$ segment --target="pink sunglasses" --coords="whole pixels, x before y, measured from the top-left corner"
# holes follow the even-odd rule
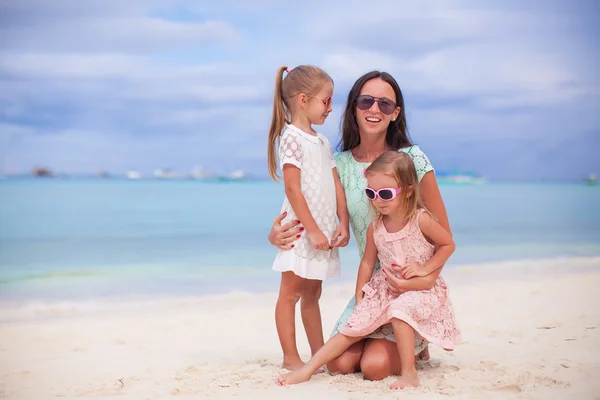
[[[401,188],[382,188],[378,190],[375,190],[369,187],[368,186],[365,190],[366,195],[369,200],[374,200],[378,197],[384,201],[388,201],[392,200],[401,192]]]

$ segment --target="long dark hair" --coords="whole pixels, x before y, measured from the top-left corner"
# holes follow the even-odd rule
[[[410,146],[413,144],[408,132],[405,114],[404,99],[400,87],[394,78],[389,73],[378,71],[371,71],[360,77],[354,84],[349,93],[347,102],[342,119],[342,137],[338,146],[343,151],[350,150],[356,147],[360,144],[360,135],[355,113],[355,102],[362,88],[366,82],[372,79],[379,78],[386,82],[393,88],[396,98],[396,103],[400,108],[400,112],[395,121],[391,121],[388,127],[386,137],[386,141],[390,149],[397,150]]]

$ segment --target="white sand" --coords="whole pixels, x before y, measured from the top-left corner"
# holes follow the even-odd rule
[[[132,399],[190,398],[287,399],[378,399],[384,398],[437,399],[600,399],[600,257],[551,261],[532,261],[462,267],[445,272],[457,316],[465,341],[452,354],[431,346],[432,360],[420,366],[421,387],[397,392],[387,389],[394,377],[377,382],[363,381],[360,374],[341,376],[318,375],[307,383],[291,387],[277,387],[274,382],[281,356],[273,319],[276,293],[256,295],[242,294],[155,301],[151,303],[113,303],[91,309],[81,305],[34,305],[24,308],[3,304],[0,312],[0,368],[0,399],[94,398],[116,396]],[[326,336],[353,292],[353,283],[326,286],[321,302]],[[309,353],[305,336],[299,323],[298,339],[302,356],[307,357]]]

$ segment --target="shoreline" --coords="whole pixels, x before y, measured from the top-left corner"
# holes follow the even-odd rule
[[[0,300],[0,324],[41,319],[50,320],[54,318],[74,318],[105,313],[119,313],[173,305],[180,307],[200,307],[207,303],[234,300],[243,301],[262,296],[276,299],[278,286],[274,285],[267,290],[257,291],[235,289],[226,292],[194,295],[186,294],[181,295],[171,294],[148,294],[101,296],[85,299],[34,299]],[[583,274],[593,272],[600,272],[600,256],[596,257],[568,257],[537,259],[526,259],[456,265],[451,265],[441,273],[451,286],[517,281],[527,279],[541,278],[550,274],[556,275]],[[340,292],[350,291],[348,302],[354,293],[354,279],[349,276],[325,281],[323,285],[324,294],[329,291]]]

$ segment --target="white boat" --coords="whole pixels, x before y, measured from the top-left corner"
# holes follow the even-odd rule
[[[461,184],[474,185],[487,183],[487,181],[484,177],[471,173],[458,173],[460,172],[448,173],[441,172],[435,174],[439,183],[452,184]]]
[[[129,179],[139,179],[141,178],[141,174],[137,171],[135,170],[131,170],[126,173],[126,177]]]
[[[598,184],[598,180],[596,174],[592,173],[591,172],[586,180],[585,178],[585,183],[588,185],[596,185]]]
[[[192,169],[192,170],[190,174],[190,177],[194,179],[198,179],[199,180],[208,178],[212,175],[209,172],[205,171],[202,167],[198,166],[197,166]]]
[[[239,170],[237,170],[228,175],[228,178],[234,180],[238,180],[243,179],[247,176],[246,175],[243,171]]]

